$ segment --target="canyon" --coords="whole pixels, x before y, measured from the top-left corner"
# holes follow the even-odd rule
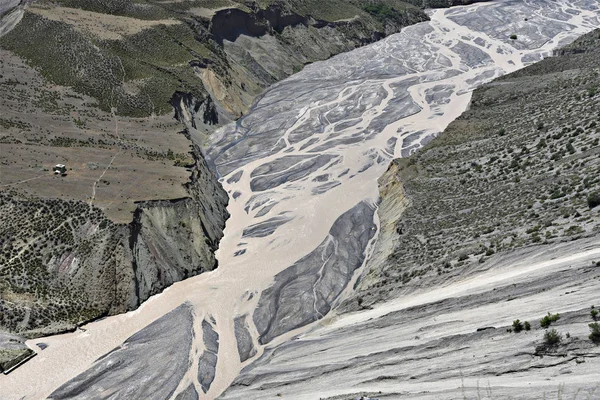
[[[483,321],[491,327],[508,325],[515,317],[533,319],[549,311],[560,312],[574,337],[585,335],[583,316],[597,295],[597,271],[591,262],[600,256],[593,209],[578,240],[557,241],[542,249],[526,242],[480,261],[466,253],[466,269],[447,276],[433,270],[412,275],[414,287],[402,286],[399,291],[375,289],[396,245],[399,223],[414,199],[399,182],[408,182],[408,168],[395,158],[418,160],[420,147],[430,151],[438,135],[467,110],[493,100],[471,94],[477,87],[551,56],[553,51],[600,26],[600,7],[594,0],[492,2],[429,12],[430,21],[415,24],[376,43],[306,66],[303,70],[275,84],[258,97],[246,115],[214,132],[208,141],[198,129],[189,128],[190,140],[203,144],[207,162],[216,170],[224,190],[229,194],[228,219],[216,255],[218,268],[175,284],[148,299],[137,310],[92,322],[71,333],[27,341],[40,354],[0,380],[0,398],[65,398],[148,397],[184,399],[203,398],[346,398],[363,394],[392,398],[410,393],[421,398],[486,393],[508,396],[518,392],[534,399],[540,390],[558,391],[557,385],[546,381],[560,373],[569,390],[594,390],[597,350],[577,341],[570,344],[573,355],[556,363],[549,355],[533,367],[517,357],[531,340],[523,335],[514,340],[500,329],[477,330]],[[589,113],[598,104],[594,93],[584,108]],[[577,373],[564,372],[566,361],[577,365]],[[147,211],[147,220],[170,219]],[[559,297],[561,301],[550,310],[543,308]],[[497,87],[510,84],[499,79]]]

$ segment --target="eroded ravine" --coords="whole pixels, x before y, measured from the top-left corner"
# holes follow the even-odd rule
[[[380,42],[306,67],[303,71],[269,89],[254,106],[251,113],[233,125],[221,129],[207,152],[223,177],[223,185],[230,195],[230,218],[218,253],[219,269],[176,284],[151,299],[134,312],[98,321],[75,333],[33,340],[28,345],[47,344],[38,356],[1,381],[0,398],[81,397],[135,396],[139,393],[159,393],[172,398],[197,391],[201,398],[215,398],[229,386],[241,369],[261,356],[265,345],[272,346],[298,334],[330,311],[342,296],[364,263],[366,251],[376,238],[377,225],[375,211],[378,194],[377,180],[393,158],[410,154],[441,131],[467,108],[473,87],[539,59],[554,48],[600,25],[596,1],[504,2],[433,11],[430,22],[413,26]],[[516,41],[509,38],[514,32],[519,35]]]

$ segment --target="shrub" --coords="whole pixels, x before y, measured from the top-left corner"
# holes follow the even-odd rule
[[[550,330],[545,332],[544,337],[544,345],[548,348],[553,348],[558,346],[562,341],[562,336],[556,329],[552,329]]]
[[[598,310],[594,309],[593,308],[590,312],[590,314],[591,318],[595,321],[597,318],[598,314]]]
[[[589,337],[592,342],[596,344],[600,344],[600,324],[596,322],[588,325],[591,331]]]
[[[556,322],[560,317],[558,313],[556,314],[551,314],[549,311],[548,314],[541,319],[540,324],[542,328],[548,328],[551,324],[552,322]]]
[[[523,323],[518,319],[513,321],[512,328],[515,333],[517,333],[521,332],[524,328]]]
[[[590,209],[592,209],[600,205],[600,192],[593,192],[595,193],[590,193],[587,198],[587,203]]]
[[[510,37],[511,40],[515,40],[517,39],[517,35],[515,34],[511,34]]]
[[[385,4],[372,4],[364,7],[363,9],[367,12],[380,20],[393,19],[398,18],[399,14],[397,10]]]
[[[530,323],[527,321],[525,321],[524,324],[524,328],[526,331],[530,331],[531,327]]]

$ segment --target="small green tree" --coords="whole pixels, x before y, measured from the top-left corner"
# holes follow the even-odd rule
[[[515,333],[517,333],[521,332],[524,328],[523,323],[518,319],[513,321],[512,328]]]
[[[524,324],[524,328],[526,331],[530,331],[531,327],[530,323],[527,321],[525,321]]]
[[[550,330],[545,332],[544,337],[544,343],[547,347],[552,348],[556,347],[561,343],[563,338],[561,334],[555,329],[554,328]]]
[[[555,314],[551,314],[549,311],[548,314],[541,319],[540,324],[542,328],[548,328],[551,324],[552,322],[556,322],[560,317],[559,313]]]
[[[592,342],[596,344],[600,344],[600,324],[596,322],[588,325],[591,331],[589,337]]]

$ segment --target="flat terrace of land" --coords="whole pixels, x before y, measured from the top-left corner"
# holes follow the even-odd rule
[[[79,32],[95,36],[101,39],[112,40],[117,40],[122,39],[124,35],[132,35],[140,32],[144,29],[158,25],[170,25],[179,24],[182,22],[174,19],[145,20],[134,18],[89,11],[76,8],[64,7],[53,7],[46,5],[34,6],[29,8],[30,11],[45,17],[51,20],[62,22],[72,25]]]
[[[134,118],[118,116],[98,110],[95,99],[77,93],[69,88],[50,84],[39,74],[11,52],[0,50],[0,110],[0,186],[2,190],[15,189],[25,195],[80,200],[92,203],[105,211],[108,217],[116,222],[129,222],[136,201],[185,197],[186,193],[184,186],[190,175],[186,167],[194,163],[190,150],[191,143],[181,132],[183,126],[169,115]],[[67,169],[65,176],[52,173],[52,168],[57,164],[65,164]]]

